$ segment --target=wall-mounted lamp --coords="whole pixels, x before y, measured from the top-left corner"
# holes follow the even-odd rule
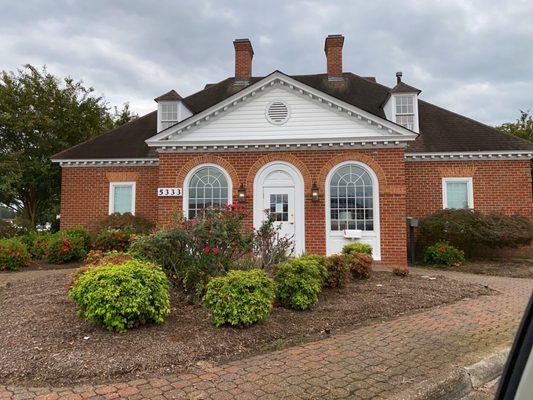
[[[315,202],[319,200],[319,189],[316,183],[317,182],[313,183],[311,190],[311,198],[313,202]]]
[[[242,182],[238,190],[238,201],[239,203],[243,203],[246,201],[246,197],[245,188]]]

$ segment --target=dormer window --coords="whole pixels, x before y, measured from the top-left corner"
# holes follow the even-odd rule
[[[170,102],[168,103],[161,103],[161,131],[175,124],[179,121],[178,118],[178,102]]]
[[[402,96],[396,96],[396,123],[410,130],[414,130],[414,97],[410,95],[404,95]]]

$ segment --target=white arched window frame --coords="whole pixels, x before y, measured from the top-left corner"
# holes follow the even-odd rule
[[[331,169],[326,178],[325,185],[325,208],[326,230],[327,250],[328,254],[338,252],[346,242],[343,238],[344,234],[343,230],[331,230],[331,182],[334,175],[339,169],[347,165],[353,165],[361,168],[365,170],[371,178],[372,182],[373,216],[373,230],[363,230],[361,241],[373,244],[374,252],[374,258],[380,260],[380,215],[379,192],[379,183],[376,173],[367,165],[357,161],[346,161],[336,165]]]
[[[232,203],[232,197],[233,185],[230,176],[225,169],[216,164],[205,163],[197,166],[188,173],[184,181],[183,196],[183,210],[186,218],[190,218],[196,216],[197,212],[208,206],[222,207]]]

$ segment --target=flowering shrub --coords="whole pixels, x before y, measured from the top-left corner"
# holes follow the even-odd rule
[[[26,247],[22,242],[16,239],[12,238],[10,239],[0,239],[0,270],[17,270],[28,265],[30,257]]]
[[[188,220],[178,218],[170,230],[166,231],[159,231],[149,236],[137,238],[133,243],[129,252],[136,258],[153,262],[161,266],[168,276],[184,288],[190,299],[199,299],[203,294],[207,283],[211,277],[224,275],[237,264],[237,262],[252,250],[254,232],[243,228],[244,216],[241,207],[230,205],[220,210],[207,209],[195,218]]]
[[[40,233],[33,231],[19,237],[19,238],[27,247],[30,256],[36,259],[45,259],[47,253],[48,247],[48,243],[52,235],[50,232],[42,232]]]
[[[219,326],[226,324],[234,326],[245,326],[253,324],[262,320],[269,315],[275,296],[275,286],[273,280],[269,278],[263,270],[257,269],[253,269],[248,271],[239,271],[237,270],[229,271],[227,275],[223,277],[216,277],[210,280],[207,286],[203,302],[211,311],[214,325]]]
[[[464,252],[458,249],[446,242],[439,242],[427,247],[424,252],[424,262],[431,264],[444,265],[449,266],[462,264],[465,261]]]
[[[334,254],[326,258],[327,277],[325,281],[325,287],[339,288],[344,287],[350,277],[350,270],[347,261],[348,256],[345,254]]]
[[[276,293],[277,298],[282,305],[288,308],[299,310],[305,310],[316,304],[320,292],[322,287],[324,275],[316,261],[296,259],[294,261],[276,266],[275,271]]]
[[[133,215],[130,213],[113,213],[92,225],[90,229],[98,232],[105,231],[123,231],[139,234],[147,234],[151,232],[155,225],[150,221],[139,216]]]
[[[97,250],[101,250],[105,252],[114,250],[119,251],[124,251],[128,249],[132,235],[130,232],[124,231],[103,231],[98,234],[95,239],[93,244],[93,248]]]
[[[342,253],[347,254],[359,253],[368,254],[366,255],[372,256],[372,247],[369,245],[364,243],[358,242],[353,242],[344,246],[342,250]]]
[[[45,261],[55,264],[65,263],[65,262],[81,260],[85,257],[86,253],[84,246],[84,239],[77,235],[69,235],[63,232],[58,233],[50,236],[46,243],[46,252],[44,257]]]
[[[347,255],[346,260],[349,270],[351,274],[354,279],[368,279],[371,274],[371,266],[373,261],[372,257],[367,254],[361,253],[354,253]]]
[[[79,315],[104,325],[107,329],[119,332],[125,332],[131,328],[148,323],[160,324],[170,312],[170,298],[168,290],[168,281],[164,273],[152,264],[135,260],[131,260],[119,265],[107,264],[100,267],[90,269],[81,275],[68,295],[73,298],[80,310]]]
[[[62,231],[61,234],[70,237],[76,236],[81,238],[83,247],[86,252],[90,251],[91,245],[91,236],[88,230],[84,228],[80,227],[75,227],[77,228],[72,228]]]

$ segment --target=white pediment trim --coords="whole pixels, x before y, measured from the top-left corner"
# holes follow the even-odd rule
[[[175,137],[187,133],[203,124],[208,124],[213,117],[217,117],[223,113],[229,112],[242,103],[250,100],[270,86],[279,85],[317,102],[325,104],[335,111],[360,122],[365,120],[372,128],[383,130],[383,134],[379,135],[361,138],[354,138],[352,142],[372,142],[377,140],[391,142],[406,142],[416,139],[417,134],[401,126],[372,114],[309,86],[301,83],[283,73],[276,71],[263,79],[205,110],[169,128],[146,140],[147,146],[169,149],[177,146],[181,148],[185,145],[190,148],[199,147],[205,147],[205,143],[194,143],[193,141],[185,143],[181,140],[176,140]],[[293,140],[289,143],[283,139],[263,141],[252,141],[240,140],[236,143],[212,143],[219,146],[231,145],[231,147],[252,146],[260,145],[260,146],[281,144],[282,145],[293,145],[309,143],[311,138],[306,138],[299,141]],[[338,141],[347,142],[346,138]],[[329,140],[323,144],[329,145]]]

